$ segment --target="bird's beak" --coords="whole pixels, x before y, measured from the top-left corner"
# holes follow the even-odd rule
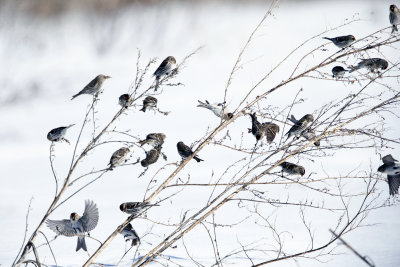
[[[111,76],[105,76],[105,79],[113,78]]]

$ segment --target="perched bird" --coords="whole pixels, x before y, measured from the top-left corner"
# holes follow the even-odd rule
[[[185,159],[193,154],[193,152],[190,147],[189,147],[182,142],[181,141],[177,143],[177,149],[179,154],[182,158],[182,160],[186,160]],[[205,160],[200,159],[197,155],[193,157],[197,162],[200,162]]]
[[[72,96],[71,100],[72,100],[78,96],[84,94],[89,94],[95,96],[97,95],[101,88],[105,80],[112,77],[105,75],[101,74],[97,76],[88,84],[78,93],[73,96]]]
[[[257,120],[256,114],[255,112],[252,114],[248,114],[251,116],[252,122],[252,127],[253,128],[249,129],[249,133],[251,132],[255,137],[257,141],[261,140],[264,136],[266,136],[267,142],[270,143],[273,141],[277,133],[279,133],[279,126],[271,122],[261,123]]]
[[[56,142],[61,141],[65,141],[68,143],[70,142],[66,139],[64,137],[66,133],[67,129],[68,129],[76,124],[71,124],[71,125],[64,127],[60,127],[53,129],[47,134],[47,138],[49,141]]]
[[[343,78],[344,74],[348,71],[341,66],[336,66],[332,68],[332,72],[333,76],[331,77],[336,78]]]
[[[138,235],[134,229],[133,228],[130,222],[122,231],[121,233],[124,237],[125,241],[126,242],[130,240],[132,241],[131,246],[136,246],[139,242],[140,244],[140,239]]]
[[[355,66],[351,67],[350,72],[349,70],[350,73],[354,71],[362,68],[366,68],[370,71],[374,73],[376,71],[380,72],[379,71],[379,69],[384,70],[388,68],[388,63],[386,60],[379,58],[370,58],[368,59],[363,59]]]
[[[294,123],[294,124],[286,134],[288,136],[287,140],[288,139],[292,136],[296,136],[296,135],[301,133],[304,129],[305,130],[309,123],[313,122],[314,121],[314,117],[310,114],[305,114],[300,120],[296,120],[294,116],[292,114],[291,117],[287,119],[289,120]]]
[[[392,26],[392,32],[390,33],[398,32],[397,24],[399,24],[400,22],[400,11],[397,7],[397,6],[393,4],[391,5],[390,6],[390,10],[389,19],[390,23]]]
[[[378,168],[378,172],[381,172],[387,174],[389,188],[389,192],[392,197],[396,194],[398,194],[398,190],[400,185],[400,165],[396,159],[394,159],[390,154],[383,157],[382,160],[384,164],[382,165]]]
[[[356,40],[354,36],[352,35],[347,35],[345,36],[340,36],[331,38],[327,37],[323,37],[323,39],[326,39],[332,41],[337,47],[341,48],[345,48],[347,47]]]
[[[165,58],[156,70],[153,75],[156,77],[156,80],[155,90],[156,92],[159,86],[159,82],[162,77],[170,74],[176,64],[176,59],[172,56],[167,56],[169,57]]]
[[[146,153],[146,158],[141,161],[141,165],[144,167],[147,167],[152,164],[156,162],[157,162],[158,159],[160,155],[160,147],[156,147],[158,148],[154,148],[147,152]]]
[[[68,236],[78,236],[78,240],[77,244],[76,251],[80,250],[81,248],[85,251],[87,251],[87,247],[85,241],[85,233],[91,231],[97,226],[99,218],[99,214],[98,209],[95,203],[90,200],[85,200],[85,208],[82,218],[75,212],[71,213],[70,219],[58,220],[52,220],[48,219],[46,222],[47,226],[56,233],[61,235]]]
[[[148,207],[155,206],[159,206],[156,204],[151,204],[147,202],[125,202],[127,203],[122,203],[120,206],[120,210],[123,212],[136,216],[140,211]]]
[[[119,104],[121,107],[128,108],[130,100],[130,95],[128,94],[124,94],[120,96],[119,99]]]
[[[288,162],[284,162],[279,165],[281,168],[282,166],[282,172],[285,172],[291,175],[296,175],[298,174],[302,176],[305,174],[305,171],[304,167]]]
[[[145,140],[142,140],[138,142],[142,147],[144,144],[148,144],[153,146],[155,148],[160,146],[160,148],[163,144],[166,137],[166,135],[162,133],[151,133],[147,135]]]
[[[157,103],[158,101],[155,97],[149,96],[147,96],[143,101],[143,106],[141,110],[139,110],[145,112],[147,108],[148,109],[152,109],[157,107]]]
[[[233,113],[227,112],[227,110],[225,108],[225,102],[223,103],[218,103],[210,104],[206,99],[205,102],[200,102],[202,101],[198,100],[199,104],[196,106],[208,109],[213,112],[216,116],[221,118],[225,120],[229,120],[233,117]]]
[[[309,128],[308,128],[304,130],[303,130],[300,135],[304,137],[306,140],[310,141],[316,138],[316,135],[314,131]],[[318,147],[319,145],[320,147],[320,140],[314,142],[314,145]]]
[[[110,161],[108,165],[110,165],[109,169],[112,170],[113,170],[113,168],[122,164],[126,162],[126,158],[128,153],[130,152],[129,148],[126,147],[122,147],[113,153],[110,159]]]

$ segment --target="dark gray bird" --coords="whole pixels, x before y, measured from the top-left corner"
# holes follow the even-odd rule
[[[349,70],[350,73],[354,71],[362,68],[366,68],[370,71],[374,73],[375,71],[384,70],[388,68],[388,63],[386,60],[379,58],[372,58],[368,59],[363,59],[355,66],[351,67],[350,72]]]
[[[108,165],[110,165],[109,169],[112,170],[117,166],[118,166],[126,162],[127,160],[126,158],[128,153],[130,152],[129,148],[125,147],[122,147],[113,153],[110,159],[110,161]]]
[[[326,39],[332,41],[337,47],[341,48],[345,48],[347,47],[356,40],[354,36],[352,35],[347,35],[345,36],[340,36],[331,38],[327,37],[323,37],[323,39]]]
[[[218,103],[210,104],[209,101],[205,100],[205,102],[198,100],[199,104],[196,106],[208,109],[213,112],[216,116],[225,120],[229,120],[233,117],[233,113],[228,112],[226,108],[225,107],[225,103]]]
[[[348,71],[341,66],[336,66],[332,68],[333,79],[334,78],[343,78],[345,73]]]
[[[142,140],[138,142],[142,147],[144,144],[148,144],[153,146],[154,148],[162,146],[166,137],[166,135],[162,133],[151,133],[147,135],[145,140]]]
[[[119,104],[121,107],[128,108],[130,103],[130,95],[128,94],[124,94],[120,96],[119,99]]]
[[[148,167],[150,165],[158,161],[160,155],[160,151],[161,147],[156,147],[158,148],[154,148],[149,151],[146,152],[146,158],[141,161],[141,165],[144,167]]]
[[[309,123],[313,122],[314,120],[313,116],[310,114],[305,114],[300,120],[296,120],[296,119],[292,114],[290,118],[287,119],[289,120],[294,123],[294,124],[286,134],[287,136],[288,134],[288,140],[291,136],[295,136],[299,134],[304,130],[305,130]]]
[[[378,172],[381,172],[387,174],[388,183],[389,187],[389,192],[392,197],[396,194],[398,194],[398,190],[400,185],[400,165],[396,159],[394,159],[390,154],[383,157],[382,160],[384,164],[382,165],[378,168]]]
[[[156,204],[151,204],[147,202],[125,202],[127,203],[122,203],[120,206],[120,210],[123,212],[136,216],[141,211],[146,208],[148,207],[155,206],[159,206]]]
[[[252,122],[252,127],[253,128],[249,129],[249,133],[251,132],[255,137],[258,143],[264,136],[266,136],[267,142],[270,143],[273,141],[277,133],[279,133],[279,126],[272,122],[260,123],[257,119],[255,111],[253,114],[248,114],[251,116]]]
[[[392,26],[392,32],[390,33],[398,32],[397,24],[399,24],[400,22],[400,11],[397,7],[397,6],[393,4],[391,5],[390,6],[390,10],[389,19],[390,23]]]
[[[143,101],[143,106],[141,110],[139,110],[144,112],[148,109],[152,109],[157,108],[157,104],[158,100],[154,97],[150,96],[147,96]]]
[[[69,236],[78,236],[78,239],[76,251],[80,250],[81,248],[85,251],[87,251],[87,247],[85,241],[85,233],[91,231],[97,226],[99,218],[99,214],[98,209],[95,203],[90,200],[85,200],[85,208],[82,218],[75,212],[71,213],[70,219],[58,220],[52,220],[48,219],[46,222],[47,226],[56,233],[60,235]]]
[[[68,143],[70,142],[65,138],[64,137],[66,133],[67,129],[68,129],[76,124],[71,124],[71,125],[64,127],[59,127],[51,130],[47,135],[47,139],[50,141],[54,142],[65,141]]]
[[[177,149],[179,154],[182,158],[182,160],[186,160],[185,159],[193,154],[193,152],[190,147],[186,145],[181,141],[177,143]],[[198,162],[205,161],[201,159],[200,159],[197,155],[192,158],[194,159]]]
[[[155,92],[158,89],[160,80],[163,76],[166,76],[170,74],[176,64],[176,59],[172,56],[168,56],[168,57],[164,59],[160,65],[156,70],[153,75],[157,78],[156,79]]]
[[[306,140],[310,141],[316,138],[316,134],[315,134],[314,130],[310,129],[311,128],[306,128],[308,129],[303,130],[300,135],[304,137]],[[320,140],[314,142],[314,145],[318,147],[319,145],[320,147]]]
[[[131,246],[136,246],[139,242],[140,244],[140,239],[138,235],[134,229],[133,228],[130,222],[122,231],[121,233],[124,237],[125,241],[126,242],[130,240],[132,241]]]
[[[304,167],[288,162],[284,162],[279,165],[281,168],[282,166],[282,172],[284,172],[291,175],[299,175],[303,176],[305,174],[305,170]]]
[[[97,76],[88,84],[78,93],[73,96],[72,96],[71,100],[72,100],[78,96],[84,94],[89,94],[95,96],[97,95],[101,88],[105,80],[112,77],[105,75],[101,74]]]

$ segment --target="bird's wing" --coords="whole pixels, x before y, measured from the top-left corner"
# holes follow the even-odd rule
[[[294,117],[296,116],[292,115],[286,119],[288,119],[288,120],[295,124],[299,121]]]
[[[277,133],[278,131],[279,133],[279,126],[273,123],[264,123],[263,125],[264,127],[267,140],[268,143],[271,143],[274,139]]]
[[[61,235],[68,236],[75,236],[76,234],[73,228],[70,220],[66,219],[62,220],[47,220],[46,223],[49,228],[56,233]]]
[[[398,191],[400,184],[400,174],[396,174],[398,175],[388,175],[388,179],[389,191],[390,195],[394,195],[398,193]]]
[[[99,218],[99,214],[98,209],[96,205],[93,201],[89,200],[85,200],[85,210],[82,217],[78,220],[82,223],[85,231],[88,232],[92,230],[97,226]]]
[[[84,87],[87,88],[92,88],[96,87],[96,86],[98,82],[97,76],[96,78],[95,78],[89,83]]]
[[[398,161],[394,159],[391,154],[387,155],[382,158],[382,160],[384,163],[385,164],[391,166],[392,166]]]

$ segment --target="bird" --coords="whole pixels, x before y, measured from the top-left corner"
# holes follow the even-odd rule
[[[336,66],[332,68],[332,72],[333,76],[331,77],[336,78],[343,78],[344,74],[348,71],[341,66]]]
[[[400,185],[400,165],[397,160],[392,157],[390,154],[383,157],[382,160],[384,164],[379,167],[377,171],[380,172],[387,174],[388,183],[389,187],[389,193],[392,197],[396,194],[398,194],[398,190]]]
[[[225,108],[225,102],[221,103],[218,103],[210,104],[209,101],[205,100],[205,102],[198,100],[198,103],[200,103],[196,106],[208,109],[213,112],[216,116],[221,118],[225,120],[229,120],[233,117],[233,113],[228,112]]]
[[[313,122],[314,121],[314,117],[310,114],[305,114],[300,120],[296,120],[296,119],[292,114],[291,117],[287,119],[289,120],[294,123],[294,124],[286,134],[287,135],[288,135],[287,139],[288,139],[292,136],[296,136],[296,135],[301,133],[304,129],[305,130],[309,123]]]
[[[56,142],[61,141],[65,141],[68,143],[70,142],[65,138],[64,137],[66,133],[67,129],[68,129],[76,124],[71,124],[71,125],[64,127],[60,127],[53,129],[47,134],[47,138],[49,141]]]
[[[352,35],[347,35],[345,36],[340,36],[331,38],[327,37],[323,37],[321,38],[326,39],[332,41],[337,47],[341,48],[345,48],[347,47],[356,40],[354,36]]]
[[[251,132],[255,137],[257,141],[261,140],[264,136],[266,136],[267,142],[270,143],[273,141],[277,133],[279,133],[279,126],[272,122],[260,123],[257,119],[255,111],[254,113],[250,114],[252,121],[252,127],[253,128],[249,129],[249,133]]]
[[[85,251],[87,251],[87,247],[85,241],[85,233],[91,231],[97,226],[99,218],[99,214],[98,209],[95,203],[90,200],[85,200],[85,209],[82,217],[78,215],[78,214],[74,212],[70,214],[70,219],[58,220],[52,220],[48,219],[46,222],[47,226],[53,231],[58,234],[66,236],[78,236],[76,251],[79,251],[81,248]]]
[[[152,109],[157,107],[157,103],[158,101],[155,97],[149,96],[147,96],[143,101],[143,106],[141,110],[139,110],[145,112],[148,108]]]
[[[72,96],[71,100],[72,100],[78,96],[84,94],[89,94],[95,96],[97,95],[101,88],[105,80],[110,78],[112,77],[105,75],[101,74],[97,76],[89,83],[78,93],[73,96]]]
[[[158,148],[154,148],[147,152],[146,153],[146,158],[141,161],[141,165],[144,167],[147,167],[152,164],[156,162],[157,162],[158,159],[160,155],[160,151],[161,147],[156,147]]]
[[[314,130],[313,130],[309,128],[308,128],[304,130],[303,130],[300,135],[303,136],[306,140],[310,141],[316,138],[316,134],[315,134]],[[318,147],[319,145],[320,147],[320,140],[318,140],[314,142],[314,145]]]
[[[156,204],[151,204],[147,202],[125,202],[120,205],[120,210],[123,212],[136,216],[139,212],[148,207],[155,206],[159,206]]]
[[[163,76],[169,75],[173,69],[173,68],[176,64],[176,59],[172,56],[167,56],[169,57],[165,58],[156,70],[153,75],[157,78],[156,79],[155,92],[158,89],[160,80]]]
[[[130,95],[128,94],[124,94],[120,96],[119,99],[119,105],[124,108],[128,108],[130,100]]]
[[[182,158],[182,160],[186,160],[185,159],[193,154],[193,152],[190,147],[186,145],[181,141],[177,143],[177,149],[179,154]],[[197,162],[200,162],[205,160],[200,159],[197,155],[193,157]]]
[[[379,71],[379,69],[384,70],[388,68],[388,63],[386,60],[379,58],[371,58],[367,59],[361,59],[361,61],[356,65],[358,66],[352,66],[349,71],[350,73],[354,71],[362,68],[366,68],[370,71],[374,73],[376,71],[380,72]]]
[[[126,147],[122,147],[113,153],[110,159],[110,161],[108,165],[110,165],[109,170],[113,170],[113,168],[122,164],[126,162],[126,159],[127,155],[130,151],[130,149]]]
[[[282,172],[285,172],[291,175],[299,175],[303,176],[305,174],[305,170],[304,167],[288,162],[284,162],[279,165],[281,168],[282,166]]]
[[[139,242],[140,244],[140,239],[138,235],[134,229],[133,228],[131,223],[129,223],[121,232],[121,233],[124,237],[125,241],[126,242],[130,240],[132,241],[131,246],[136,246]]]
[[[398,29],[396,24],[399,24],[400,22],[400,10],[398,9],[396,5],[392,4],[391,6],[390,4],[390,10],[389,19],[390,23],[392,26],[392,32],[390,33],[398,32]]]
[[[162,146],[166,137],[166,135],[162,133],[151,133],[146,136],[146,139],[140,141],[138,142],[142,147],[145,143],[146,144],[152,145],[155,149],[155,147]]]

